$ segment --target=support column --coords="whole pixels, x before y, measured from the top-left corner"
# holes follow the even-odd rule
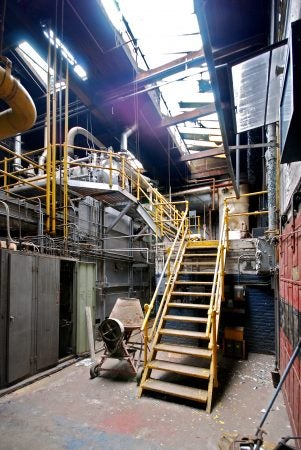
[[[270,144],[265,154],[266,166],[267,181],[268,201],[268,230],[270,233],[275,231],[278,227],[277,220],[277,202],[276,198],[277,188],[277,161],[276,138],[276,124],[271,124],[266,127],[267,144]]]

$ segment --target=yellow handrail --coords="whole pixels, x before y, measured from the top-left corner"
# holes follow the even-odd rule
[[[184,202],[186,207],[182,217],[182,220],[173,243],[170,249],[163,269],[153,296],[149,305],[146,305],[146,314],[141,329],[144,335],[144,367],[146,366],[148,357],[148,343],[153,337],[158,324],[159,319],[168,297],[168,295],[171,291],[173,281],[175,281],[175,276],[179,266],[180,257],[179,257],[183,249],[186,239],[188,229],[187,226],[186,221],[188,210],[188,201]],[[151,311],[153,310],[159,291],[160,285],[165,274],[166,274],[170,271],[170,275],[167,280],[165,289],[150,333],[148,335],[148,327]],[[175,263],[172,271],[170,269],[170,261],[175,254]],[[176,247],[179,244],[176,254],[175,253]]]

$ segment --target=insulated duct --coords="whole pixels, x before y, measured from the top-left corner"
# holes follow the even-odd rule
[[[33,126],[36,120],[36,108],[30,96],[26,90],[11,74],[11,61],[5,57],[1,57],[0,62],[5,62],[5,67],[0,66],[0,98],[11,107],[0,113],[0,139],[4,139],[13,136],[30,128]]]
[[[74,147],[73,149],[75,139],[77,135],[81,135],[85,137],[91,142],[96,145],[99,149],[106,149],[105,145],[102,143],[94,136],[87,130],[81,127],[74,127],[69,130],[67,138],[67,151],[69,156],[73,157],[74,155]],[[39,159],[39,165],[42,166],[45,164],[46,160],[47,153],[47,149],[45,149]],[[39,174],[44,174],[44,170],[45,169],[41,168],[39,170]],[[94,155],[94,159],[95,159],[97,155],[95,152]],[[47,134],[47,129],[46,132]]]
[[[15,152],[17,156],[14,158],[14,162],[13,164],[14,170],[19,170],[23,168],[22,166],[21,155],[21,151],[22,139],[20,134],[17,134],[15,137]]]
[[[128,149],[128,137],[132,135],[137,129],[137,124],[134,124],[134,125],[123,132],[121,136],[120,147],[120,151],[127,151]]]
[[[74,149],[73,149],[75,137],[78,135],[81,135],[85,137],[91,142],[96,145],[99,149],[106,149],[105,145],[102,143],[94,136],[87,130],[81,127],[74,127],[69,130],[67,140],[67,149],[69,157],[74,155]]]
[[[269,232],[274,232],[277,228],[277,215],[276,194],[277,172],[277,161],[276,138],[276,128],[275,124],[270,124],[272,125],[268,125],[266,129],[267,143],[270,144],[265,154],[266,165],[268,200],[268,224]]]

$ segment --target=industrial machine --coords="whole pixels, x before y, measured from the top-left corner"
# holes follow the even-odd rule
[[[143,337],[140,330],[143,322],[143,313],[139,299],[133,298],[118,298],[109,317],[102,321],[99,327],[99,332],[104,344],[104,353],[100,356],[100,361],[93,364],[90,369],[90,375],[92,379],[98,376],[102,370],[118,373],[127,373],[137,377],[137,382],[141,374],[139,370],[141,358],[143,342]],[[105,361],[109,359],[113,359],[127,362],[127,369],[124,365],[112,364],[104,365]]]

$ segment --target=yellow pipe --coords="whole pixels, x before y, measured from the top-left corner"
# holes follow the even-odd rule
[[[7,159],[5,156],[4,161],[4,186],[3,186],[6,192],[8,190],[7,181],[7,172],[8,170]]]
[[[64,209],[63,214],[64,239],[67,240],[68,236],[68,170],[67,159],[68,151],[67,146],[68,132],[69,98],[69,78],[68,61],[66,67],[66,79],[65,102],[65,127],[64,131],[65,135],[64,149],[63,166],[63,187],[64,191],[63,202]]]
[[[109,187],[112,188],[112,163],[113,161],[112,156],[112,152],[110,152],[109,155],[109,166],[110,164],[109,169]]]
[[[50,223],[51,201],[51,150],[50,124],[51,123],[50,119],[51,111],[51,76],[50,72],[51,62],[51,45],[49,41],[48,54],[48,64],[47,83],[47,87],[46,110],[46,130],[47,148],[46,171],[46,232],[49,233],[50,231]]]
[[[53,88],[52,101],[52,162],[51,160],[52,165],[51,190],[51,231],[54,236],[56,232],[56,120],[57,98],[56,88],[57,72],[57,52],[55,46],[54,51],[53,76],[53,85],[52,90]]]
[[[11,61],[5,57],[1,57],[0,62],[5,62],[5,69],[0,65],[0,98],[11,107],[0,113],[0,139],[4,139],[13,136],[26,130],[32,127],[36,120],[36,108],[29,94],[26,90],[11,74]]]
[[[262,211],[258,211],[248,212],[230,213],[228,213],[228,217],[239,216],[246,216],[259,215],[268,214],[268,211],[266,210]]]

